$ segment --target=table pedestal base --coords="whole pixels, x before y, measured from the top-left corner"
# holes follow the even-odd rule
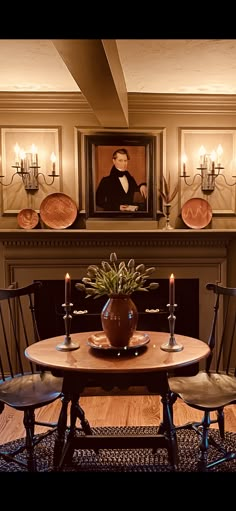
[[[66,374],[64,377],[64,396],[62,400],[62,407],[59,420],[54,452],[54,471],[61,471],[65,463],[70,464],[75,449],[90,449],[96,452],[100,449],[128,449],[147,448],[155,450],[165,447],[168,451],[168,457],[173,470],[176,470],[178,463],[178,451],[176,433],[172,418],[172,403],[168,387],[167,374],[160,373],[152,374],[151,381],[149,373],[149,383],[152,389],[151,393],[161,395],[163,410],[163,421],[156,427],[157,431],[155,435],[144,434],[138,435],[131,434],[111,435],[99,435],[94,434],[90,425],[86,418],[83,410],[79,404],[80,395],[74,381],[72,387],[72,381]],[[69,432],[65,441],[67,426],[67,409],[70,401],[71,401]],[[132,381],[131,386],[139,383],[140,377],[143,384],[144,377],[139,375],[138,380]],[[80,430],[75,426],[78,418],[81,424]],[[87,385],[82,385],[83,389]],[[81,386],[81,378],[79,381]]]

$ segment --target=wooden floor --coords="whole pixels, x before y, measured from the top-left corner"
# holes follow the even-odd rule
[[[81,398],[80,403],[92,427],[105,426],[154,426],[159,424],[161,417],[160,396],[142,396],[136,395],[134,396],[99,396],[85,397]],[[24,414],[6,406],[0,417],[0,445],[24,436],[23,415]],[[176,426],[186,422],[201,419],[202,415],[201,413],[186,406],[181,400],[177,400],[174,406],[174,421]],[[37,418],[41,420],[52,421],[57,421],[61,405],[61,401],[59,400],[37,412]],[[226,431],[236,432],[236,405],[231,405],[225,409],[225,419]],[[37,426],[36,433],[44,432],[45,428]]]

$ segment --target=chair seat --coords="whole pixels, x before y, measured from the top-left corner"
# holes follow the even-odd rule
[[[190,377],[173,377],[169,378],[169,384],[171,391],[177,394],[188,404],[200,410],[210,409],[214,410],[223,406],[236,400],[236,377],[218,373],[208,373],[204,371],[200,371],[197,375]]]
[[[23,376],[19,375],[0,383],[0,400],[6,404],[20,410],[24,410],[25,407],[32,406],[36,408],[48,403],[60,396],[62,387],[62,378],[54,377],[50,372],[45,372],[43,373],[27,374]]]

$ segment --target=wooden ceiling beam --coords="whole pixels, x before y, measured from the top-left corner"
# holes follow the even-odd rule
[[[123,128],[129,126],[128,115],[128,97],[123,73],[115,40],[85,39],[73,39],[65,40],[51,40],[90,106],[93,110],[95,115],[102,127],[111,128]]]

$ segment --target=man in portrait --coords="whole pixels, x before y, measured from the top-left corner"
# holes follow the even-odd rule
[[[142,211],[146,211],[147,187],[146,181],[139,184],[138,185],[135,179],[127,169],[128,167],[128,162],[130,158],[127,149],[123,148],[119,148],[114,151],[112,158],[113,165],[109,175],[102,177],[98,185],[96,192],[96,206],[97,210],[106,211],[116,211],[125,212]]]

